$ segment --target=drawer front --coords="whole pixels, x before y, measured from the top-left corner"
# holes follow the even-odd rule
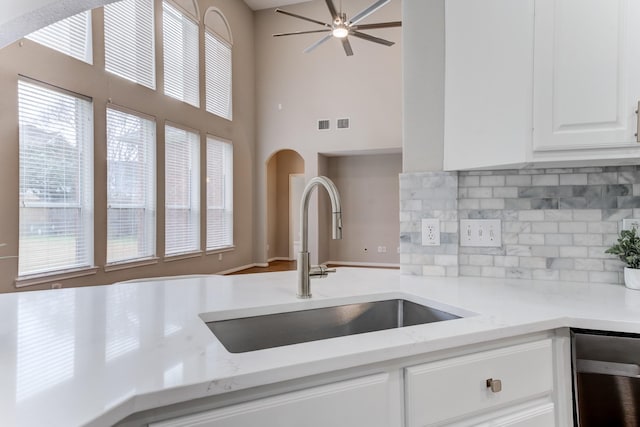
[[[247,427],[251,426],[272,427],[296,427],[359,426],[386,427],[398,425],[391,417],[389,385],[389,374],[383,373],[353,380],[349,380],[261,399],[151,424],[148,427]]]
[[[463,416],[469,416],[523,400],[551,393],[553,389],[553,373],[552,342],[550,339],[472,354],[410,367],[405,369],[406,405],[407,426],[427,426]],[[487,379],[494,379],[494,390],[487,386]],[[495,380],[501,381],[501,388],[496,384]]]

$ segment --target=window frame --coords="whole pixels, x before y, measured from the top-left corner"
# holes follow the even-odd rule
[[[154,0],[144,0],[150,2],[151,14],[150,18],[151,28],[150,41],[151,43],[149,55],[150,62],[151,67],[149,76],[146,76],[150,82],[150,86],[136,78],[125,75],[117,70],[109,69],[108,52],[107,19],[108,10],[116,7],[125,8],[124,4],[129,1],[137,2],[141,0],[124,0],[122,1],[105,5],[103,21],[104,28],[103,32],[104,46],[104,68],[106,72],[153,90],[156,90],[157,83],[156,48],[156,28],[158,24],[156,18],[156,4]],[[135,34],[141,31],[137,25],[132,29]]]
[[[202,152],[201,133],[197,130],[186,127],[169,121],[165,121],[164,126],[164,233],[164,242],[163,255],[165,259],[179,258],[194,256],[198,255],[202,253],[202,240],[201,235],[202,227],[201,223],[202,217],[202,206],[201,187],[202,173],[201,166]],[[167,194],[169,173],[167,160],[167,156],[169,152],[167,148],[168,143],[167,132],[168,128],[172,128],[195,136],[194,140],[185,142],[191,144],[194,150],[195,158],[190,159],[192,168],[188,205],[176,204],[169,204]],[[195,211],[190,214],[196,217],[192,223],[198,228],[192,231],[195,238],[195,244],[193,248],[177,251],[168,251],[167,241],[168,231],[168,223],[167,219],[169,210],[178,210]]]
[[[155,117],[117,105],[109,104],[105,110],[106,126],[106,137],[105,142],[108,150],[109,137],[108,134],[109,129],[108,118],[109,110],[136,117],[142,120],[146,120],[152,123],[152,136],[151,147],[146,147],[150,153],[150,159],[146,165],[151,168],[147,173],[147,178],[151,177],[149,184],[151,188],[146,188],[145,193],[152,194],[152,200],[149,200],[145,203],[136,204],[126,203],[111,203],[109,200],[109,171],[108,166],[109,158],[107,152],[107,168],[106,193],[107,198],[106,235],[106,258],[105,269],[117,269],[117,266],[139,264],[147,264],[158,259],[157,250],[157,244],[158,238],[157,234],[158,196],[158,183],[157,122]],[[124,208],[129,209],[141,209],[144,211],[145,221],[153,222],[149,225],[151,234],[149,248],[152,254],[131,258],[109,261],[109,209],[122,209]],[[151,218],[146,217],[149,213]]]
[[[200,91],[202,83],[200,76],[200,48],[202,44],[200,34],[200,25],[198,21],[168,0],[162,0],[162,28],[163,50],[163,94],[168,97],[185,103],[195,108],[201,108],[201,100]],[[169,80],[168,76],[171,76],[171,73],[167,72],[167,59],[169,56],[167,53],[167,39],[168,35],[166,19],[167,12],[180,15],[182,19],[181,24],[184,25],[184,21],[195,25],[197,45],[195,51],[195,81],[197,90],[193,99],[189,99],[185,94],[185,82],[184,77],[181,82],[182,90],[182,95],[178,96],[168,92],[167,83]],[[179,42],[183,47],[183,53],[186,41],[183,37]],[[185,65],[183,60],[180,65]],[[191,102],[192,100],[196,103]]]
[[[21,270],[20,261],[18,257],[18,276],[15,281],[17,287],[38,283],[41,277],[75,277],[87,274],[94,274],[97,269],[95,265],[95,244],[94,240],[95,218],[94,185],[95,179],[93,167],[95,155],[94,151],[95,113],[94,101],[91,97],[20,75],[18,79],[18,124],[20,129],[19,144],[19,156],[22,157],[23,142],[22,133],[23,120],[20,113],[22,108],[21,99],[21,84],[41,89],[88,103],[84,118],[87,122],[81,131],[84,137],[81,141],[82,145],[81,160],[82,164],[79,170],[77,196],[78,200],[74,202],[55,202],[51,201],[29,202],[28,207],[24,201],[20,201],[19,209],[26,208],[75,209],[79,210],[78,225],[82,231],[78,236],[83,237],[84,259],[78,263],[29,271]],[[18,251],[19,257],[23,246],[23,237],[22,233],[23,221],[23,216],[19,211]],[[22,173],[18,181],[18,189],[20,195],[22,186]],[[74,123],[77,132],[82,123]]]
[[[228,251],[235,248],[235,240],[234,225],[235,221],[233,204],[234,206],[234,146],[232,141],[209,134],[206,134],[206,169],[205,173],[206,189],[206,240],[205,245],[207,253],[216,253]],[[225,202],[222,208],[209,207],[208,187],[210,182],[209,177],[209,146],[210,142],[218,144],[225,144],[229,149],[229,157],[225,165],[228,169],[226,176],[229,178],[223,185],[224,186]],[[210,246],[209,235],[209,212],[216,209],[223,210],[226,214],[230,215],[230,222],[228,232],[230,236],[230,241],[220,246]]]

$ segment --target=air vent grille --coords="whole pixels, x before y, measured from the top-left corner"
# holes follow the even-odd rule
[[[340,129],[348,129],[350,126],[350,122],[349,118],[343,118],[337,120],[337,128]]]
[[[318,130],[329,130],[330,128],[330,120],[326,119],[322,120],[318,120]]]

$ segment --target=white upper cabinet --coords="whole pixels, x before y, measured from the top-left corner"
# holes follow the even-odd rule
[[[525,161],[525,146],[521,141],[529,141],[531,137],[534,23],[534,0],[445,0],[445,89],[444,170],[506,165]]]
[[[640,157],[640,145],[637,141],[638,116],[636,112],[640,98],[640,0],[446,0],[444,169],[500,168],[529,165],[568,164],[575,165],[608,164],[636,162]]]
[[[636,145],[637,117],[636,112],[640,95],[640,3],[636,0],[536,0],[534,67],[534,126],[533,149],[537,151],[590,148],[614,148],[631,144]]]

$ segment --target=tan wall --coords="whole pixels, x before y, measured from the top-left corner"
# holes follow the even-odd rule
[[[156,35],[156,58],[159,90],[153,91],[104,72],[102,25],[102,8],[93,11],[94,37],[94,65],[88,65],[48,49],[28,40],[14,43],[0,50],[0,135],[0,198],[3,202],[0,206],[0,242],[6,242],[7,246],[0,249],[0,255],[12,255],[18,253],[18,148],[17,83],[19,74],[92,97],[94,106],[95,178],[95,264],[100,268],[96,275],[60,281],[65,286],[74,286],[111,283],[132,278],[181,274],[210,273],[252,263],[253,212],[255,140],[255,117],[253,12],[243,2],[235,0],[199,0],[201,14],[210,6],[218,7],[225,15],[233,33],[234,106],[233,123],[204,112],[204,107],[197,109],[162,94],[162,40]],[[106,257],[106,171],[105,112],[109,101],[155,117],[157,123],[158,193],[158,230],[163,231],[164,209],[164,183],[163,162],[164,124],[166,120],[233,141],[234,149],[234,220],[235,250],[224,254],[221,261],[213,254],[183,260],[167,262],[161,259],[157,265],[107,272],[103,269]],[[17,259],[0,261],[0,292],[13,291],[17,270]],[[157,252],[161,258],[164,251],[163,233],[158,233]],[[201,51],[201,78],[204,70],[203,56]],[[27,289],[48,288],[49,283]],[[200,240],[205,240],[204,221]],[[204,185],[200,199],[204,200]]]
[[[340,192],[343,212],[343,240],[329,240],[329,249],[328,260],[336,262],[399,264],[399,255],[397,251],[399,244],[399,175],[402,170],[402,154],[393,154],[334,157],[328,159],[328,175],[336,185]],[[379,253],[377,250],[380,245],[386,247],[386,253]],[[325,234],[330,235],[328,230]]]
[[[355,55],[347,58],[338,40],[331,40],[307,55],[301,52],[322,36],[315,34],[273,38],[272,33],[315,29],[314,24],[276,13],[272,10],[256,11],[256,76],[258,135],[257,169],[258,179],[266,176],[266,161],[272,154],[282,149],[291,149],[300,153],[305,161],[305,174],[307,179],[319,174],[317,166],[319,153],[342,153],[352,151],[399,150],[402,145],[402,80],[401,61],[402,31],[398,28],[369,31],[373,35],[395,41],[396,45],[388,47],[350,37]],[[256,239],[254,258],[258,261],[266,260],[267,214],[266,192],[260,188],[257,194]],[[324,0],[315,0],[310,2],[283,7],[288,11],[316,19],[330,21],[330,17]],[[370,23],[401,20],[401,0],[394,0],[366,20]],[[317,205],[312,202],[309,219],[310,227],[309,241],[312,261],[317,261]],[[371,0],[351,0],[343,3],[349,15],[353,15],[371,4]],[[335,130],[336,118],[351,118],[351,130]],[[317,131],[317,119],[331,119],[330,131]]]

